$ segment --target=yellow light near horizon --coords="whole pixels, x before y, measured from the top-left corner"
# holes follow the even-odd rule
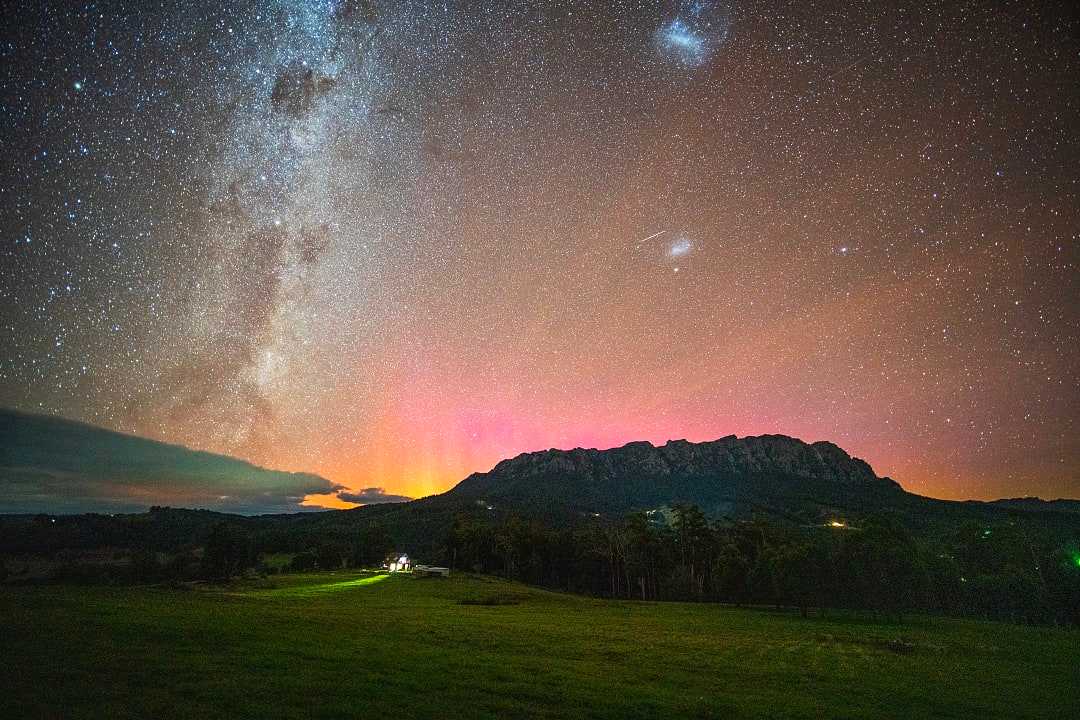
[[[829,526],[835,528],[843,528],[847,526],[844,522],[834,520],[829,522]]]
[[[340,509],[351,509],[359,506],[359,504],[342,500],[335,495],[325,494],[310,494],[305,496],[300,505],[311,508]]]

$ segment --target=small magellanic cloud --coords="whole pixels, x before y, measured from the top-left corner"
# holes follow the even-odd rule
[[[673,241],[669,247],[668,254],[672,257],[681,257],[690,253],[693,249],[693,242],[685,236],[680,236]]]

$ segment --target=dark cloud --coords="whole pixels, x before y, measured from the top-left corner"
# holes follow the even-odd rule
[[[327,93],[334,87],[334,78],[318,75],[310,68],[297,64],[285,69],[277,76],[271,97],[271,104],[273,109],[298,118],[310,112],[318,97]]]
[[[380,504],[402,502],[408,502],[414,498],[400,495],[387,494],[383,488],[379,487],[362,488],[359,492],[348,492],[346,491],[338,492],[337,497],[344,501],[362,504]]]
[[[314,227],[303,227],[300,236],[300,259],[306,265],[310,265],[316,262],[320,256],[330,243],[327,222]]]
[[[240,460],[131,436],[57,418],[0,410],[0,513],[52,512],[130,512],[156,505],[193,507],[248,514],[298,511],[305,495],[330,493],[343,489],[320,476],[304,473],[291,473],[264,469]]]

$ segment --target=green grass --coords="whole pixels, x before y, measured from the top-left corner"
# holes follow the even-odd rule
[[[536,717],[998,718],[1080,718],[1080,631],[967,621],[917,618],[900,626],[848,616],[803,619],[794,614],[706,605],[601,601],[552,593],[485,578],[426,579],[341,572],[282,576],[265,588],[235,586],[197,589],[66,587],[0,587],[0,717],[129,718],[323,717],[419,718]]]

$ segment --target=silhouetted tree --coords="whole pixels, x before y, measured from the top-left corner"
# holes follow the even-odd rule
[[[340,543],[331,538],[323,541],[317,546],[315,550],[317,566],[321,570],[339,570],[343,567],[346,555],[348,554],[344,546]]]
[[[202,574],[204,578],[223,580],[231,577],[254,565],[255,559],[251,539],[241,528],[231,523],[220,523],[211,533],[207,539],[202,560]]]
[[[393,540],[386,528],[378,523],[371,523],[360,528],[354,536],[349,553],[349,564],[354,567],[372,567],[381,564],[388,553],[394,549]]]
[[[317,555],[311,551],[303,551],[294,555],[289,564],[290,569],[294,572],[306,572],[315,569],[317,565]]]

